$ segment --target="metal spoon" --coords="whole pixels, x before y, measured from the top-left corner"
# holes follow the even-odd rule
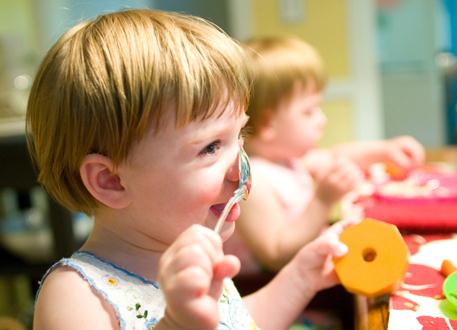
[[[234,191],[233,195],[228,202],[224,208],[222,213],[219,218],[214,229],[215,233],[220,233],[222,227],[232,207],[242,199],[247,200],[251,186],[251,174],[248,156],[242,147],[240,147],[239,157],[238,161],[239,171],[239,184],[238,188]]]

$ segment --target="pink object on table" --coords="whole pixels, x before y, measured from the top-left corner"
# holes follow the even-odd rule
[[[427,182],[431,182],[437,186],[440,190],[441,194],[431,192],[429,195],[405,196],[386,194],[382,192],[382,185],[378,187],[373,195],[361,199],[356,203],[362,206],[365,216],[381,220],[397,225],[401,229],[412,230],[457,230],[457,173],[420,172],[412,174],[410,178],[414,179],[418,186],[427,184]],[[445,194],[441,193],[445,190]]]

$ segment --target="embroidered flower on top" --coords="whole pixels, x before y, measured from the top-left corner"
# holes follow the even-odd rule
[[[118,280],[118,279],[113,277],[109,275],[105,275],[107,276],[104,276],[104,279],[105,283],[109,285],[110,286],[115,287],[117,286],[119,281]]]

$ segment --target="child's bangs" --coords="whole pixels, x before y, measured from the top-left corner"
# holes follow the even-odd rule
[[[182,126],[192,121],[206,119],[210,117],[222,115],[228,108],[237,113],[245,112],[249,99],[250,84],[242,50],[236,42],[228,41],[226,37],[221,40],[222,35],[204,40],[191,40],[190,45],[181,53],[176,56],[174,66],[179,67],[182,63],[186,63],[186,69],[176,73],[175,91],[171,94],[176,106],[176,126]]]
[[[183,126],[191,122],[222,114],[230,103],[235,111],[244,111],[247,106],[249,94],[249,81],[244,61],[244,54],[242,48],[222,31],[203,19],[184,16],[175,13],[172,20],[167,13],[153,13],[145,12],[127,12],[120,18],[119,31],[111,31],[103,30],[101,44],[110,36],[111,44],[106,44],[109,50],[113,43],[118,43],[116,52],[110,50],[110,67],[115,69],[114,76],[121,95],[125,96],[120,101],[121,111],[111,111],[115,127],[119,127],[118,134],[114,140],[118,150],[115,155],[111,155],[116,161],[124,158],[131,143],[142,138],[150,126],[156,131],[160,130],[164,118],[174,117],[176,127]],[[131,48],[122,48],[122,44],[133,44]],[[174,112],[172,117],[167,112]],[[114,54],[120,54],[115,59]],[[105,149],[114,149],[110,146]]]
[[[240,72],[220,71],[216,68],[211,72],[201,72],[201,76],[197,79],[203,84],[195,84],[179,91],[178,104],[176,104],[176,126],[182,126],[188,124],[189,122],[203,120],[213,117],[219,117],[227,111],[231,111],[235,114],[239,114],[247,110],[249,90],[247,82],[240,79],[244,73]]]

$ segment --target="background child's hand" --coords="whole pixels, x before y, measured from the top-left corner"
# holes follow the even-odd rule
[[[340,257],[346,254],[348,250],[346,245],[339,241],[339,236],[345,227],[349,226],[354,222],[346,221],[340,221],[329,228],[316,239],[304,247],[298,252],[295,258],[299,266],[301,277],[304,283],[315,292],[332,286],[340,282],[339,281],[334,270],[332,258],[335,256]]]
[[[315,176],[316,188],[316,197],[329,204],[332,204],[340,200],[344,195],[358,186],[362,182],[364,177],[363,173],[357,165],[350,159],[343,157],[335,157],[333,162],[328,166],[323,166],[320,172]]]
[[[200,225],[193,225],[179,236],[173,244],[168,248],[160,259],[158,275],[158,281],[164,294],[167,305],[164,318],[159,323],[173,328],[212,329],[216,328],[219,318],[217,303],[222,291],[224,278],[232,277],[238,273],[240,266],[239,260],[235,257],[223,254],[221,237],[213,231]]]
[[[384,162],[398,167],[405,170],[410,170],[420,165],[424,162],[425,157],[425,153],[424,148],[417,140],[410,136],[401,136],[396,138],[390,139],[385,141],[383,148],[383,154]]]

